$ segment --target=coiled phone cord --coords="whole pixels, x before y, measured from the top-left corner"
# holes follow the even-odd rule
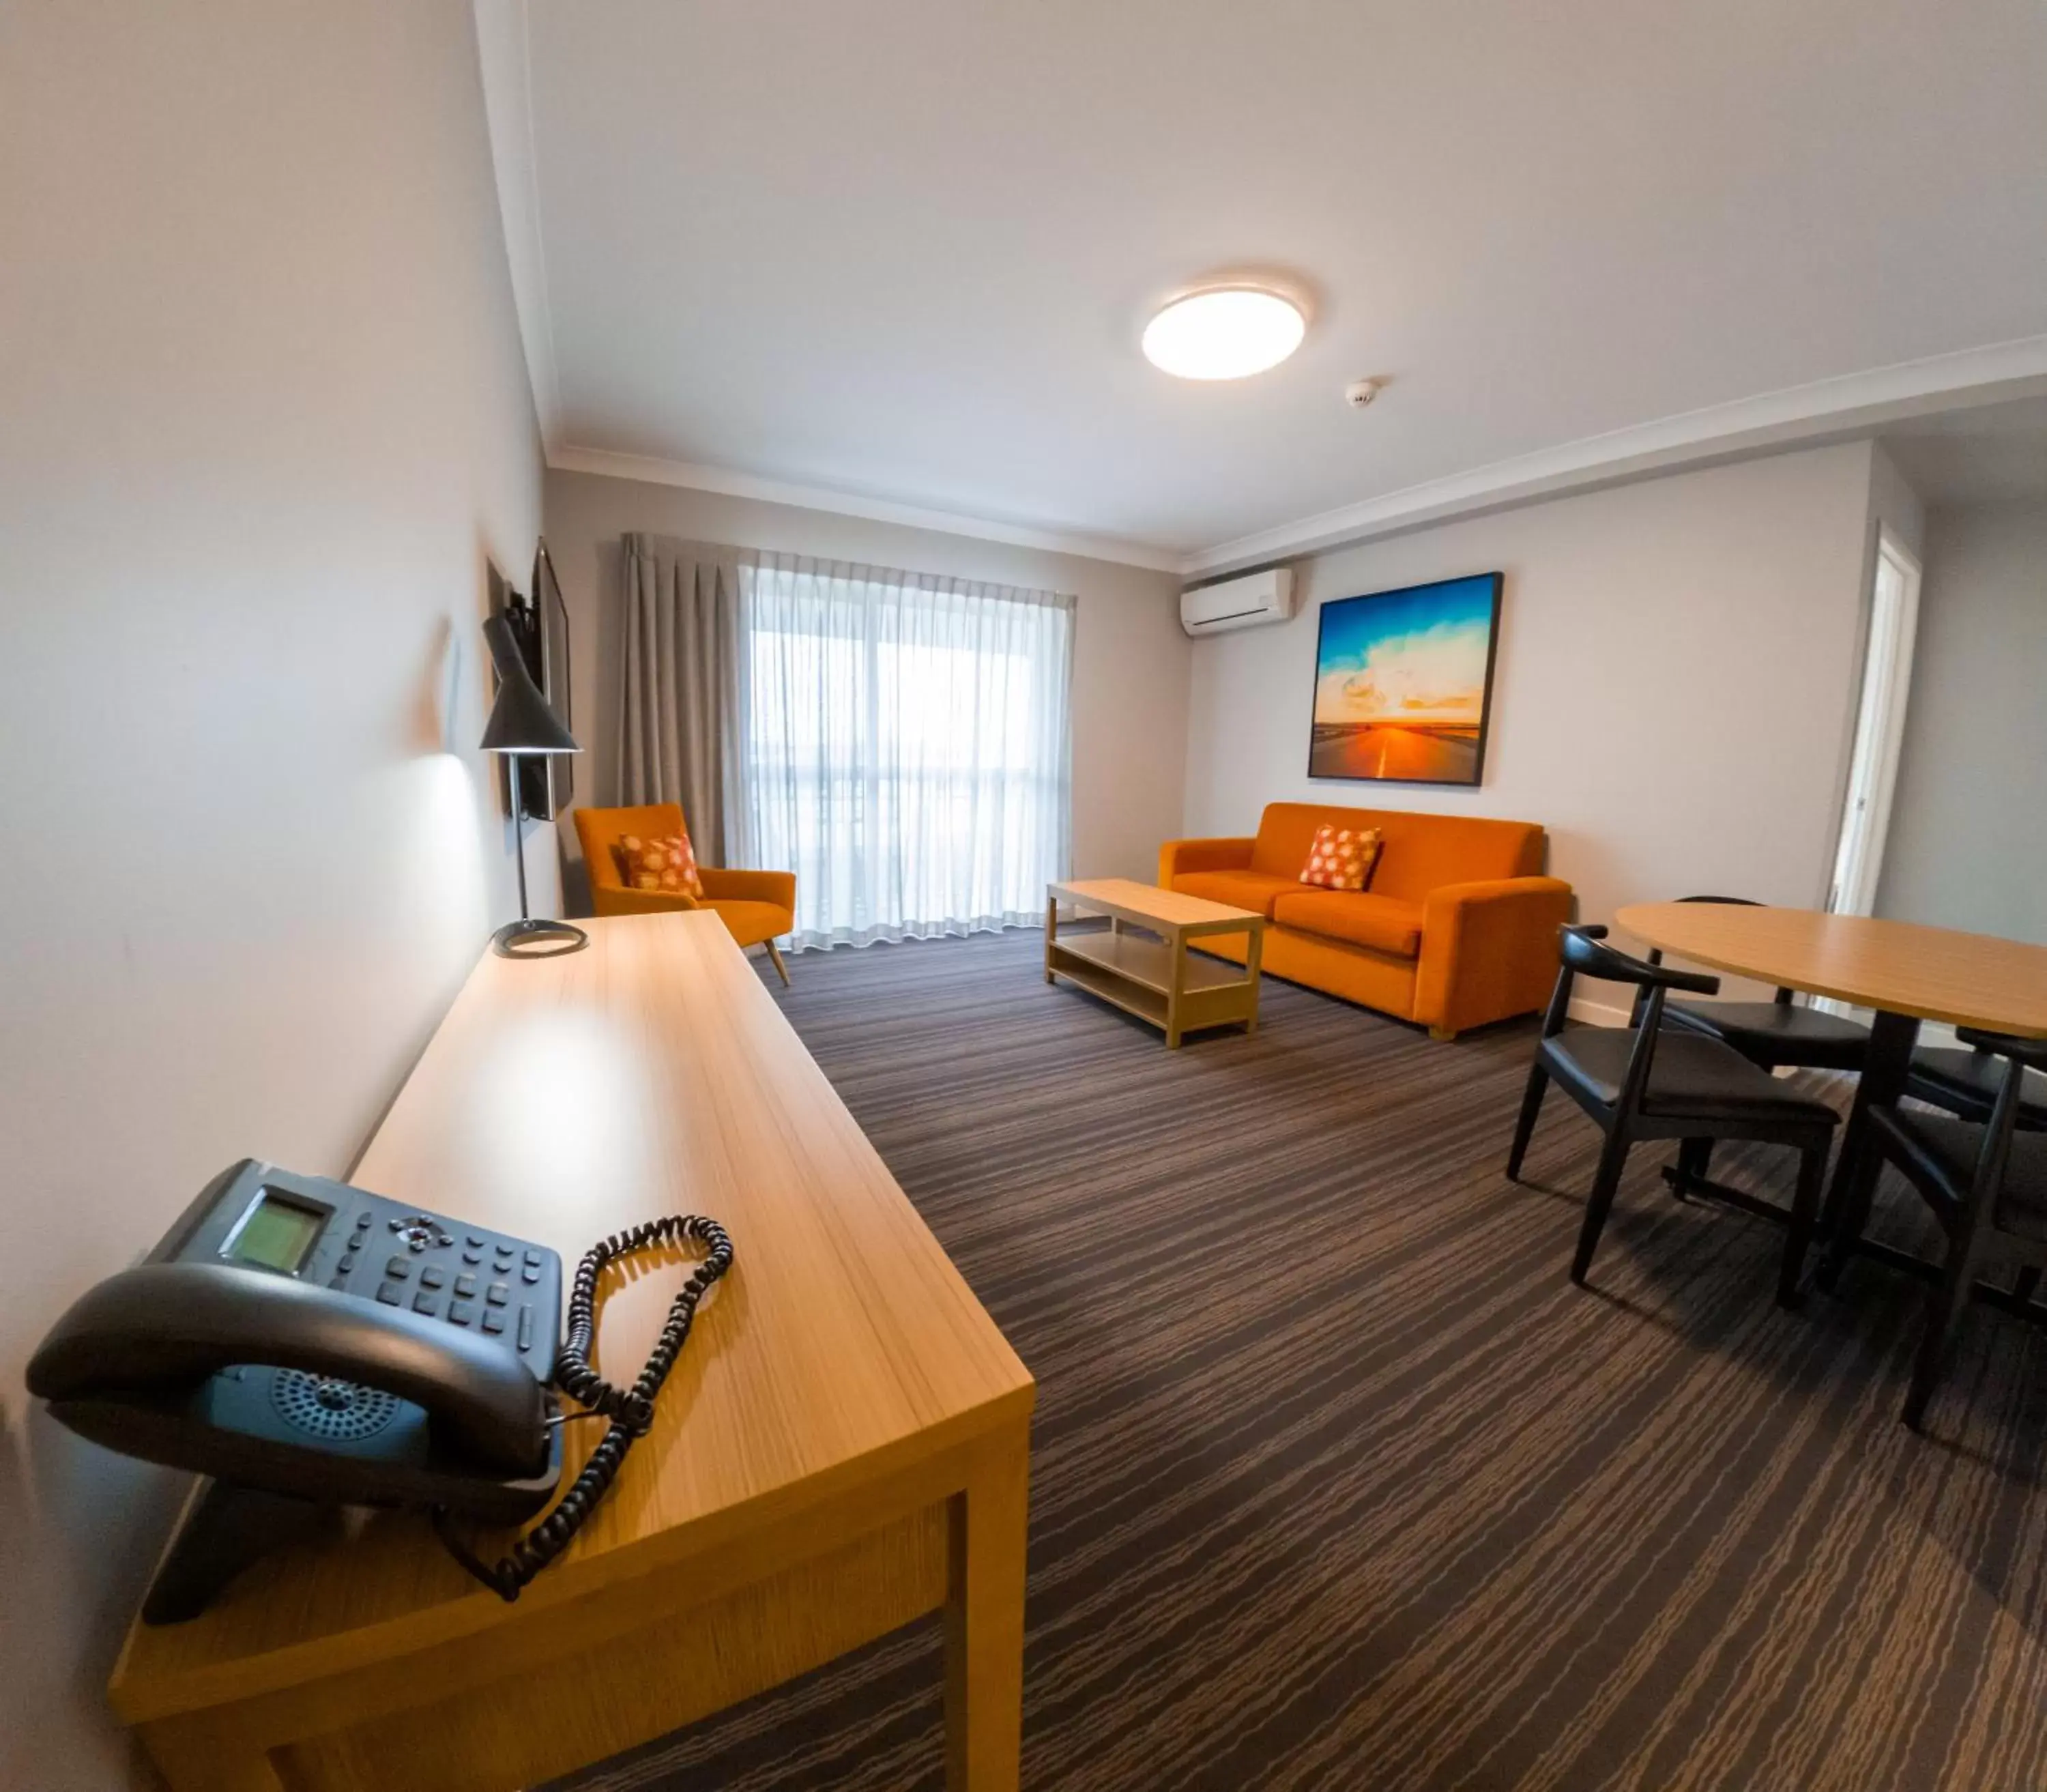
[[[461,1566],[509,1603],[565,1549],[608,1490],[631,1446],[652,1426],[656,1398],[687,1341],[699,1301],[732,1265],[734,1248],[722,1226],[708,1217],[671,1215],[641,1224],[601,1241],[582,1257],[567,1303],[567,1337],[557,1357],[553,1380],[556,1388],[587,1410],[571,1417],[605,1416],[611,1422],[570,1489],[549,1514],[493,1566],[481,1560],[453,1533],[445,1507],[435,1508],[434,1523],[443,1542]],[[674,1299],[659,1338],[631,1388],[621,1389],[599,1376],[588,1361],[596,1335],[596,1286],[604,1268],[614,1259],[685,1239],[703,1245],[708,1252]]]

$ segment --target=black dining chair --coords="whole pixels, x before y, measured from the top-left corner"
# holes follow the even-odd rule
[[[1801,1153],[1796,1194],[1790,1213],[1749,1197],[1741,1203],[1789,1224],[1777,1297],[1786,1307],[1797,1305],[1804,1258],[1812,1239],[1837,1112],[1778,1081],[1720,1039],[1662,1025],[1670,992],[1715,994],[1718,978],[1644,962],[1600,943],[1608,931],[1600,925],[1560,929],[1560,970],[1528,1080],[1507,1166],[1507,1177],[1516,1181],[1550,1082],[1555,1081],[1606,1135],[1569,1274],[1582,1286],[1632,1145],[1644,1140],[1712,1140],[1727,1138],[1785,1144]],[[1631,984],[1641,993],[1635,1024],[1627,1028],[1565,1027],[1574,981],[1579,975]]]
[[[1957,1036],[1996,1065],[1997,1087],[1987,1117],[1979,1123],[1897,1105],[1874,1107],[1869,1112],[1871,1143],[1882,1158],[1899,1168],[1925,1198],[1946,1239],[1945,1254],[1930,1296],[1926,1323],[1902,1417],[1906,1426],[1918,1430],[1979,1276],[2016,1267],[2015,1302],[2029,1301],[2047,1264],[2047,1132],[2021,1131],[2018,1123],[2028,1070],[2047,1070],[2047,1043],[1962,1029]]]
[[[1796,1002],[1792,989],[1780,986],[1770,1002],[1716,1002],[1707,1005],[1671,1001],[1665,1008],[1665,1026],[1721,1040],[1765,1072],[1787,1066],[1859,1072],[1866,1058],[1870,1039],[1869,1028],[1859,1022]],[[1696,1190],[1728,1198],[1728,1190],[1708,1180],[1712,1141],[1701,1139],[1682,1149],[1668,1178],[1681,1200]],[[1697,894],[1676,900],[1685,903],[1754,907],[1763,906],[1746,897]],[[1646,962],[1659,966],[1664,960],[1660,948],[1649,950]],[[1633,1019],[1639,1024],[1644,996],[1638,993]]]
[[[1921,1046],[1913,1051],[1904,1093],[1908,1096],[1977,1124],[1988,1123],[2004,1080],[2006,1062],[1987,1047]],[[2014,1123],[2019,1131],[2047,1132],[2047,1077],[2029,1069],[2023,1079]]]
[[[1705,1006],[1674,1000],[1666,1005],[1665,1024],[1722,1040],[1760,1068],[1802,1067],[1853,1071],[1860,1069],[1871,1039],[1868,1028],[1859,1022],[1796,1002],[1793,989],[1780,986],[1770,1002],[1716,1002]],[[1763,907],[1747,898],[1702,894],[1677,899],[1682,903]],[[1663,962],[1661,950],[1651,949],[1646,962],[1658,966]]]

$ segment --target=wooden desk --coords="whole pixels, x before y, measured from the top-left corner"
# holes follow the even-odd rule
[[[1902,1095],[1920,1023],[1929,1019],[2030,1038],[2047,1038],[2047,949],[1984,935],[1888,920],[1783,908],[1709,904],[1664,903],[1630,906],[1617,911],[1615,924],[1627,934],[1700,965],[1840,1000],[1874,1010],[1871,1040],[1826,1204],[1822,1229],[1831,1239],[1822,1280],[1837,1275],[1843,1256],[1859,1246],[1879,1165],[1867,1144],[1867,1109],[1894,1102]],[[1886,1260],[1922,1271],[1927,1267],[1891,1251],[1867,1248]]]
[[[509,1606],[464,1575],[416,1515],[375,1514],[356,1536],[302,1547],[259,1564],[192,1624],[131,1631],[111,1683],[110,1698],[177,1790],[508,1792],[664,1734],[941,1607],[946,1613],[946,1783],[958,1792],[1008,1792],[1018,1784],[1030,1376],[945,1256],[714,915],[701,912],[595,920],[586,952],[529,962],[483,956],[351,1177],[365,1187],[554,1245],[571,1266],[590,1241],[631,1221],[666,1212],[706,1211],[731,1232],[736,1265],[706,1302],[647,1436],[567,1555]],[[621,1380],[635,1373],[679,1279],[673,1258],[613,1272],[598,1366]],[[563,1488],[602,1427],[571,1426]]]
[[[1061,976],[1163,1030],[1169,1048],[1178,1048],[1183,1032],[1217,1025],[1243,1024],[1247,1032],[1256,1031],[1264,918],[1257,913],[1125,878],[1051,882],[1047,887],[1045,977],[1049,984]],[[1235,931],[1248,935],[1243,973],[1211,959],[1189,960],[1190,941]],[[1077,910],[1111,916],[1112,932],[1058,936],[1058,908],[1062,900]],[[1131,924],[1158,935],[1156,941],[1132,935],[1125,930]]]

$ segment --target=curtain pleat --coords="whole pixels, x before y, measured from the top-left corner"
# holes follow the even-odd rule
[[[796,872],[798,948],[955,934],[1043,922],[1046,882],[1067,874],[1070,851],[1070,680],[1074,599],[1061,594],[784,555],[745,552],[737,561],[741,660],[737,744],[740,773],[728,822],[739,862]]]
[[[730,795],[737,772],[739,614],[737,551],[634,533],[624,539],[625,631],[619,755],[620,800],[626,803],[679,803],[698,857],[707,865],[733,864]]]

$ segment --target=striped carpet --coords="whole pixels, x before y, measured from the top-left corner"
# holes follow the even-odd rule
[[[1023,1780],[1041,1792],[1149,1788],[2011,1789],[2047,1787],[2047,1339],[1996,1314],[1974,1316],[1924,1441],[1895,1422],[1919,1309],[1916,1289],[1867,1264],[1794,1317],[1772,1303],[1778,1231],[1731,1210],[1670,1201],[1654,1175],[1664,1151],[1638,1151],[1585,1293],[1564,1275],[1597,1136],[1554,1094],[1519,1188],[1499,1173],[1534,1029],[1521,1022],[1448,1045],[1312,993],[1268,981],[1259,1035],[1212,1034],[1169,1055],[1156,1034],[1038,973],[1042,935],[1016,933],[800,957],[786,1012],[1037,1379]],[[935,1790],[941,1783],[938,1638],[928,1623],[575,1782],[586,1792]],[[1716,1170],[1785,1195],[1790,1159],[1735,1149]],[[1902,1185],[1890,1188],[1880,1225],[1902,1240],[1920,1225]]]

